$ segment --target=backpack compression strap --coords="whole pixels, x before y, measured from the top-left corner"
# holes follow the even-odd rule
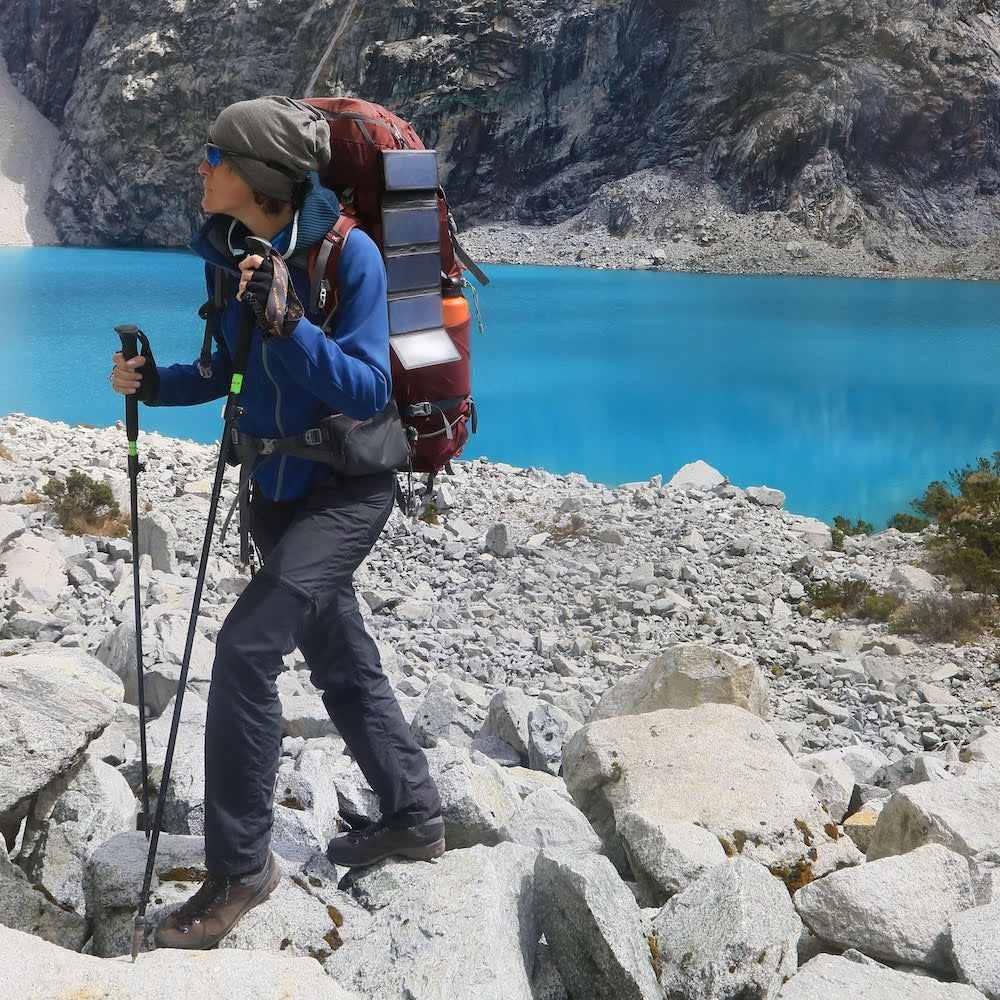
[[[336,280],[332,284],[326,276],[330,272],[336,277],[339,258],[348,235],[357,224],[355,220],[342,212],[334,226],[324,238],[312,268],[309,301],[309,315],[315,315],[322,311],[329,317],[337,306],[336,295],[332,304],[327,310],[327,299],[332,289],[336,288]]]

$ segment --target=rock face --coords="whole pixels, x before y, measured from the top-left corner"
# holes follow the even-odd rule
[[[863,996],[868,1000],[930,1000],[983,1000],[983,994],[973,987],[951,983],[939,983],[922,976],[911,975],[874,964],[864,964],[826,954],[813,958],[780,992],[777,1000],[829,1000],[833,997]]]
[[[354,1000],[358,995],[338,987],[311,958],[299,958],[256,951],[216,951],[197,953],[164,950],[139,956],[135,964],[126,961],[108,962],[60,948],[27,934],[0,926],[0,964],[4,969],[4,988],[8,995],[27,999],[59,996],[116,998],[152,996],[166,1000],[187,1000],[194,996],[237,996],[251,1000],[269,1000],[278,996],[292,1000]]]
[[[708,705],[690,710],[664,710],[637,716],[625,716],[588,724],[569,742],[564,755],[564,776],[574,799],[600,834],[613,861],[625,864],[619,826],[628,812],[638,814],[655,826],[672,821],[695,822],[717,837],[728,854],[740,853],[763,864],[795,886],[858,856],[853,846],[843,840],[806,786],[797,766],[765,723],[741,709],[724,705]]]
[[[887,858],[833,874],[801,889],[796,895],[796,905],[805,923],[820,937],[843,948],[855,948],[877,958],[947,970],[948,917],[976,905],[966,860],[940,845],[930,845],[897,857]]]
[[[620,715],[634,715],[666,708],[691,708],[708,703],[719,703],[736,705],[765,719],[770,714],[766,682],[755,664],[710,647],[694,644],[678,644],[662,654],[640,671],[620,681],[605,694],[590,717],[594,721]]]
[[[539,853],[535,866],[536,891],[541,902],[540,926],[556,956],[562,978],[571,995],[593,997],[597,1000],[658,1000],[662,995],[654,974],[650,949],[643,937],[640,912],[631,894],[622,886],[612,865],[600,855],[569,856]]]
[[[114,717],[117,706],[124,699],[120,681],[90,654],[80,651],[55,649],[51,652],[9,656],[0,660],[0,684],[5,692],[0,704],[0,832],[23,815],[31,797],[67,768]]]
[[[935,239],[958,241],[991,222],[974,209],[998,188],[997,123],[992,112],[998,68],[996,12],[988,5],[877,0],[827,0],[820,9],[806,0],[757,5],[750,17],[742,0],[676,5],[518,1],[498,15],[490,8],[423,3],[401,10],[381,4],[331,6],[321,0],[288,0],[230,13],[222,3],[135,5],[125,0],[62,0],[41,10],[28,0],[5,0],[0,7],[0,44],[18,86],[65,130],[49,208],[64,240],[88,243],[177,244],[188,237],[198,217],[194,167],[207,125],[225,103],[263,93],[362,94],[412,119],[424,140],[441,151],[444,180],[462,215],[552,222],[588,209],[584,222],[620,238],[642,233],[664,239],[679,229],[710,240],[710,228],[676,207],[608,188],[587,207],[594,191],[635,171],[691,172],[718,182],[725,201],[741,210],[781,210],[811,235],[841,247],[857,240],[891,263],[886,233],[916,227]]]
[[[718,997],[774,997],[783,983],[797,971],[797,948],[802,926],[784,886],[762,867],[739,857],[710,870],[664,906],[653,922],[661,969],[660,980],[668,997],[682,996],[687,1000],[713,1000]]]

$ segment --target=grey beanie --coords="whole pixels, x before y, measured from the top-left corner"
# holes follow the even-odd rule
[[[297,184],[311,171],[321,171],[330,161],[329,131],[322,114],[316,109],[287,97],[269,96],[230,104],[219,115],[209,130],[208,142],[218,146],[235,172],[255,190],[283,201],[292,201]]]

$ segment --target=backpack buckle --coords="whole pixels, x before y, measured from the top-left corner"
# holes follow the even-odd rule
[[[426,401],[412,404],[408,407],[408,415],[414,417],[426,417],[432,415],[432,404]]]
[[[321,428],[310,428],[304,434],[305,443],[311,446],[317,446],[323,443],[323,434]]]
[[[321,282],[317,302],[318,309],[324,309],[327,301],[330,289],[330,281],[324,277]]]
[[[275,439],[261,438],[259,441],[259,453],[262,455],[270,455],[274,452],[276,440]]]

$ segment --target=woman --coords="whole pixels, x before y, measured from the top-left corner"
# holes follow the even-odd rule
[[[259,456],[253,469],[248,528],[264,562],[231,611],[217,637],[206,727],[205,824],[206,884],[157,928],[156,941],[162,947],[209,948],[219,941],[247,910],[265,900],[281,877],[270,847],[273,790],[280,746],[280,705],[275,684],[284,655],[299,647],[334,724],[380,800],[383,819],[367,831],[346,833],[331,840],[327,853],[334,865],[367,865],[393,854],[432,859],[445,850],[440,800],[423,753],[410,734],[359,611],[351,577],[380,534],[393,508],[396,484],[393,471],[349,478],[320,463],[287,455]],[[205,262],[210,295],[216,289],[216,271],[230,277],[223,304],[212,319],[215,348],[209,370],[179,363],[163,369],[140,356],[128,361],[115,353],[111,382],[116,392],[135,395],[149,406],[189,405],[227,396],[243,300],[256,299],[261,315],[273,282],[288,278],[284,310],[265,331],[255,329],[241,395],[240,432],[263,440],[303,434],[334,411],[365,421],[387,406],[391,392],[384,264],[376,246],[361,230],[352,229],[339,260],[337,318],[329,337],[303,313],[300,303],[308,300],[307,253],[332,227],[340,213],[336,198],[317,178],[331,157],[327,125],[319,111],[285,97],[267,97],[229,105],[213,123],[199,172],[204,184],[202,207],[211,216],[189,245]],[[277,252],[273,261],[245,253],[244,240],[251,235],[268,240]]]

